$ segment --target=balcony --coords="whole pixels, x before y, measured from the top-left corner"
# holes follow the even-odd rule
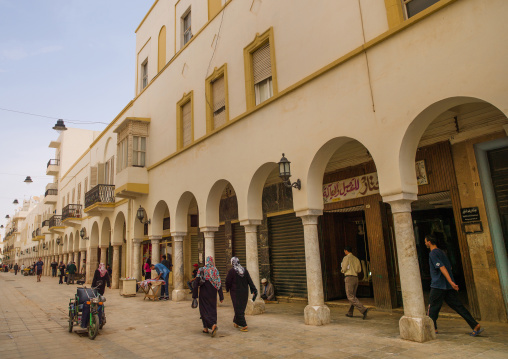
[[[136,198],[140,196],[146,195],[149,193],[148,174],[146,167],[127,167],[118,173],[115,180],[116,184],[115,195],[120,198]]]
[[[45,236],[45,234],[50,234],[51,232],[49,230],[49,224],[50,220],[48,219],[49,220],[44,220],[42,223],[42,232]]]
[[[57,232],[64,232],[65,228],[65,227],[62,223],[62,216],[58,215],[53,215],[49,220],[49,228],[50,232],[54,233]]]
[[[101,212],[110,212],[114,210],[115,202],[115,186],[111,185],[99,184],[91,189],[91,190],[85,193],[85,207],[84,211],[89,215],[100,215]]]
[[[57,203],[58,189],[47,189],[45,193],[44,202],[46,204],[55,204]]]
[[[38,241],[46,239],[42,232],[41,228],[37,228],[32,234],[32,240],[34,241]]]
[[[59,159],[50,159],[48,162],[47,167],[46,174],[52,176],[57,176],[59,173],[60,167],[60,163]]]
[[[62,209],[62,224],[67,225],[75,226],[79,226],[81,225],[82,217],[82,205],[80,204],[70,204],[68,205]]]

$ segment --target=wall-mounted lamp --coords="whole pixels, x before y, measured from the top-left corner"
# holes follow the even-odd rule
[[[151,224],[151,220],[149,219],[144,220],[147,216],[146,217],[146,212],[144,208],[140,205],[139,209],[137,211],[137,217],[142,224]]]
[[[300,179],[297,179],[297,181],[293,183],[288,179],[291,177],[290,164],[291,163],[285,156],[283,152],[281,160],[280,160],[278,164],[279,166],[279,176],[282,180],[285,186],[289,188],[293,187],[298,189],[299,191],[301,188],[301,183]]]
[[[84,240],[89,240],[89,238],[90,237],[86,236],[86,229],[84,226],[80,231],[80,237]]]
[[[61,237],[58,237],[56,240],[56,244],[60,246],[64,246],[63,245]]]

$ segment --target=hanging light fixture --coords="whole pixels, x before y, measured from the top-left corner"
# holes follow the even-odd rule
[[[0,225],[0,229],[3,229],[5,227],[2,225]]]
[[[25,180],[24,179],[24,183],[25,183],[29,184],[33,182],[33,179],[32,181],[31,176],[27,176]]]
[[[8,215],[6,215],[5,218],[8,219],[11,217]]]
[[[19,204],[18,200],[16,198],[13,202],[13,204],[16,204],[14,205]]]
[[[57,122],[53,128],[55,130],[59,132],[67,130],[66,126],[65,125],[63,120],[62,119],[58,119]]]

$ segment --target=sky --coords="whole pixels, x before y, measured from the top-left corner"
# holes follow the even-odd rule
[[[52,181],[52,177],[45,175],[48,160],[54,158],[54,149],[48,148],[50,141],[57,139],[58,133],[52,129],[58,118],[64,119],[66,126],[102,131],[127,104],[134,97],[135,83],[135,31],[155,0],[0,0],[0,118],[1,130],[0,145],[2,164],[0,171],[0,223],[5,226],[7,213],[12,217],[17,206],[11,203],[16,199],[21,203],[33,196],[44,195],[46,185]],[[33,183],[28,185],[23,182],[26,176],[32,176]],[[0,229],[2,240],[5,232]],[[33,116],[17,112],[41,115]]]

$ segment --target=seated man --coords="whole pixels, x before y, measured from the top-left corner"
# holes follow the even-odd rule
[[[261,298],[268,301],[275,301],[274,286],[266,280],[264,277],[261,281],[262,285],[261,293]]]
[[[170,271],[169,270],[166,266],[161,263],[158,263],[154,265],[152,263],[151,268],[153,270],[155,269],[158,275],[156,278],[152,278],[157,280],[162,278],[165,282],[161,290],[161,295],[160,299],[169,300],[169,285],[168,287],[169,275]]]
[[[99,294],[97,289],[87,288],[78,288],[77,290],[79,311],[80,309],[81,313],[81,328],[86,329],[89,323],[90,319],[90,304],[86,303]],[[103,322],[102,321],[102,307],[100,306],[98,315],[99,317],[99,323]]]

